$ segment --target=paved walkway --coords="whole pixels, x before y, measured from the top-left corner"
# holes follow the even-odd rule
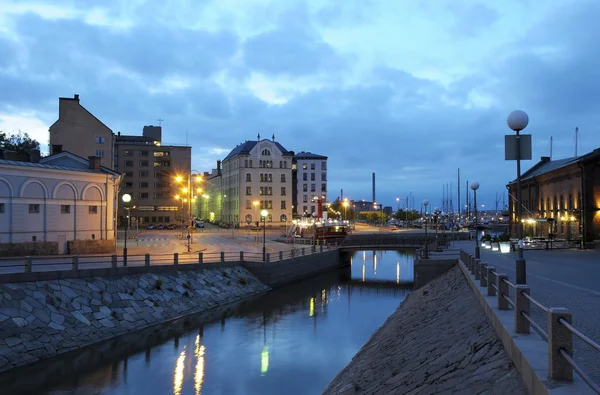
[[[432,282],[409,296],[362,348],[353,359],[330,384],[323,394],[329,395],[372,394],[406,394],[415,395],[444,394],[505,394],[518,395],[527,393],[525,386],[459,268],[455,267],[445,275]]]
[[[572,311],[574,326],[596,342],[600,343],[600,250],[569,250],[531,251],[525,250],[524,255],[527,266],[527,282],[531,290],[531,296],[546,306],[567,308]],[[574,344],[574,358],[596,382],[600,384],[600,352],[596,351],[575,337]],[[515,279],[515,260],[517,256],[516,252],[501,254],[481,247],[480,251],[482,261],[492,265],[509,276],[509,280],[514,283]],[[547,327],[547,316],[536,307],[532,305],[532,316],[545,330]],[[474,241],[453,243],[454,248],[461,248],[471,253],[474,251]]]

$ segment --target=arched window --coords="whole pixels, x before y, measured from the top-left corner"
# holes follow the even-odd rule
[[[287,222],[287,218],[286,214],[282,214],[280,217],[280,222]]]
[[[247,214],[245,217],[245,219],[247,223],[251,223],[252,221],[252,216],[251,214]]]
[[[272,215],[270,212],[267,217],[267,221],[270,222],[272,222]]]
[[[251,178],[251,173],[246,173],[246,182],[250,182],[252,181]]]
[[[271,154],[270,150],[267,149],[263,149],[261,153],[261,155],[266,156],[271,156]]]
[[[286,182],[286,179],[285,174],[281,174],[281,182]]]

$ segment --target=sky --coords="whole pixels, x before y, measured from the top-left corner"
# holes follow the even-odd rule
[[[49,126],[58,118],[58,98],[80,94],[81,104],[116,132],[141,135],[142,127],[162,120],[164,144],[192,144],[194,170],[209,171],[232,149],[243,141],[274,136],[287,150],[308,151],[328,156],[329,200],[335,199],[343,188],[345,198],[371,200],[371,173],[376,172],[377,202],[396,207],[396,197],[413,196],[417,210],[423,198],[440,207],[443,187],[452,184],[454,205],[457,200],[457,169],[461,171],[462,203],[466,181],[479,181],[478,201],[490,208],[505,194],[505,184],[516,177],[516,162],[504,161],[504,135],[514,133],[506,126],[506,117],[514,109],[526,110],[531,121],[524,132],[533,135],[533,160],[522,163],[525,170],[550,153],[551,136],[553,159],[575,156],[574,129],[579,127],[579,154],[600,148],[600,53],[599,2],[595,0],[509,0],[497,1],[455,0],[302,0],[182,0],[166,2],[158,0],[51,0],[0,0],[0,129],[9,133],[23,131],[47,145]]]

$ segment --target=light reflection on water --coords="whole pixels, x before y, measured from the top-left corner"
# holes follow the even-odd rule
[[[412,252],[378,251],[357,252],[352,260],[352,271],[341,278],[340,273],[330,273],[271,292],[250,305],[239,310],[234,316],[204,325],[197,329],[85,375],[70,380],[54,390],[35,393],[51,395],[71,395],[96,394],[100,395],[169,394],[179,395],[196,394],[317,394],[322,392],[327,385],[394,310],[411,290],[397,286],[412,281]]]

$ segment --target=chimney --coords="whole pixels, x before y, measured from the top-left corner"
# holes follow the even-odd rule
[[[376,192],[375,181],[375,172],[373,172],[372,175],[372,195],[373,203],[377,202],[376,201],[376,195],[375,190]]]
[[[541,158],[541,162],[550,162],[550,157],[548,156],[542,156]]]
[[[78,103],[79,101],[79,94],[74,94],[74,101],[75,99]]]
[[[33,149],[29,150],[29,159],[31,163],[39,163],[40,159],[40,150],[36,149]]]
[[[217,162],[217,175],[219,175],[220,177],[221,173],[221,162],[219,159]]]
[[[9,150],[5,150],[3,151],[2,152],[4,161],[5,160],[11,160],[13,161],[18,160],[17,157],[17,152],[15,151]]]
[[[89,162],[89,169],[91,169],[96,171],[100,171],[101,169],[101,158],[97,156],[88,156]]]

